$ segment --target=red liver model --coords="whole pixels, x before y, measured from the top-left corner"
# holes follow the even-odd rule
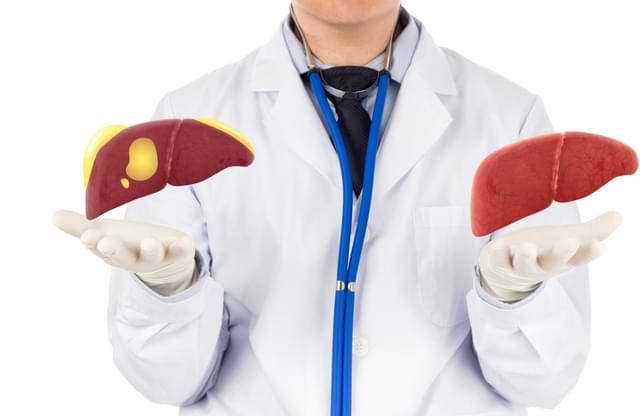
[[[612,179],[618,176],[634,174],[638,167],[638,159],[633,149],[618,141],[599,135],[577,132],[550,134],[520,141],[502,148],[491,154],[483,160],[475,174],[471,198],[471,214],[472,230],[475,236],[487,235],[518,220],[547,208],[553,201],[564,202],[576,200],[587,196],[599,189]]]
[[[109,210],[138,198],[157,192],[168,184],[177,185],[187,185],[199,182],[230,166],[247,166],[252,163],[254,157],[251,143],[239,133],[221,123],[206,119],[167,119],[149,122],[128,127],[120,126],[112,126],[101,131],[87,149],[85,157],[86,217],[92,219]]]

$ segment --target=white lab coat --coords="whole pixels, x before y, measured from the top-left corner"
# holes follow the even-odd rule
[[[248,416],[325,416],[329,414],[332,321],[341,208],[341,180],[337,156],[291,60],[279,29],[270,42],[241,61],[213,72],[164,97],[155,117],[213,117],[232,125],[251,139],[257,154],[250,168],[230,168],[193,187],[169,188],[128,205],[127,218],[177,227],[196,239],[202,273],[197,283],[185,292],[165,299],[123,270],[114,270],[109,313],[110,334],[116,364],[128,380],[150,400],[183,406],[183,415]],[[554,406],[576,382],[588,350],[589,294],[585,268],[547,283],[523,301],[511,306],[492,300],[479,286],[473,268],[486,239],[472,236],[469,221],[470,188],[475,169],[484,155],[512,141],[552,130],[540,98],[451,51],[437,47],[423,26],[419,44],[405,77],[379,149],[372,208],[358,280],[354,335],[353,416],[493,416],[524,415],[528,406]],[[575,223],[579,220],[575,204],[559,204],[514,225]]]

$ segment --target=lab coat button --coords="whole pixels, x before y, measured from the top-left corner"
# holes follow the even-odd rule
[[[358,338],[353,340],[353,354],[358,357],[362,357],[366,356],[369,350],[368,341],[362,338]]]

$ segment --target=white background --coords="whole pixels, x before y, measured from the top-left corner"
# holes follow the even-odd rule
[[[111,351],[106,335],[107,266],[84,251],[79,242],[57,231],[49,222],[55,208],[83,209],[81,166],[84,147],[96,128],[112,123],[132,124],[149,118],[160,96],[213,69],[237,59],[266,42],[287,12],[288,0],[254,1],[183,0],[37,1],[3,1],[0,6],[0,118],[2,204],[0,210],[0,414],[133,415],[173,415],[177,410],[148,403],[121,377],[111,362]],[[602,133],[622,139],[640,151],[640,45],[640,12],[633,1],[412,0],[404,5],[424,23],[437,41],[500,73],[542,96],[557,130],[577,129]],[[592,266],[593,309],[592,353],[580,383],[556,410],[532,410],[534,416],[564,415],[639,414],[640,340],[640,277],[638,271],[640,228],[640,175],[617,180],[579,204],[585,219],[610,209],[620,210],[626,222],[609,241],[606,255]]]

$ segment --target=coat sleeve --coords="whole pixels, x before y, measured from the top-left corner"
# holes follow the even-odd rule
[[[466,296],[472,332],[473,343],[485,380],[505,399],[520,406],[555,407],[575,384],[584,366],[589,347],[589,331],[590,311],[589,286],[586,265],[557,278],[549,280],[526,298],[514,304],[500,303],[480,287],[477,266],[474,288]],[[555,204],[543,211],[519,221],[493,234],[492,239],[516,229],[540,225],[576,223],[580,221],[576,203]],[[552,128],[541,101],[537,98],[521,128],[519,137],[524,138],[552,131]]]
[[[199,276],[194,285],[182,292],[172,296],[161,296],[148,287],[133,274],[115,267],[112,272],[108,316],[109,339],[113,346],[115,364],[132,385],[146,397],[154,402],[178,405],[188,405],[198,400],[214,385],[228,340],[228,312],[224,304],[224,291],[222,286],[211,277],[211,258],[205,224],[198,199],[191,187],[167,187],[163,190],[128,204],[125,217],[130,220],[157,224],[179,229],[191,235],[196,243],[196,260]],[[154,118],[173,117],[168,96],[161,101]]]

